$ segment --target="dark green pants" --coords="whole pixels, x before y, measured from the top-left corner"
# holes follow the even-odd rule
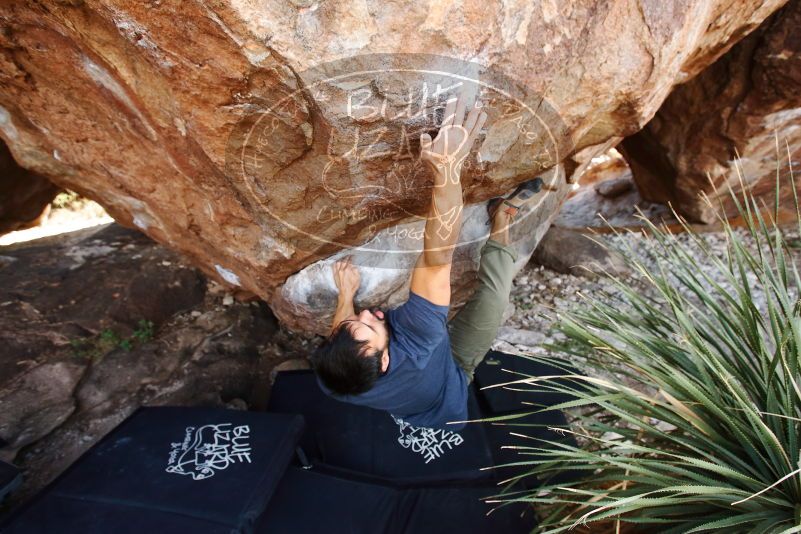
[[[514,263],[517,258],[516,250],[511,246],[505,246],[491,239],[482,247],[478,277],[478,285],[473,295],[449,323],[450,340],[453,356],[471,381],[476,367],[480,364],[495,338],[502,320],[503,314],[508,304],[514,273]]]

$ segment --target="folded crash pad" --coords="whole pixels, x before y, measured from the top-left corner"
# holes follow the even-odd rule
[[[296,445],[303,428],[302,416],[213,409],[156,407],[140,409],[94,446],[43,492],[15,514],[0,531],[11,533],[51,532],[68,533],[141,533],[145,528],[158,526],[158,532],[244,532],[250,530],[257,517],[261,514],[295,452]]]

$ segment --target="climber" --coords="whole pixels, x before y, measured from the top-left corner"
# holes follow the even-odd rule
[[[477,105],[466,114],[466,99],[463,93],[447,102],[442,123],[435,139],[426,134],[420,135],[421,158],[435,178],[424,234],[424,248],[413,269],[408,300],[396,309],[354,311],[353,299],[360,285],[360,274],[349,258],[333,264],[333,275],[339,294],[330,335],[312,355],[312,364],[323,392],[339,400],[387,411],[397,418],[419,427],[459,429],[467,418],[467,386],[495,337],[508,302],[517,254],[509,242],[509,227],[514,215],[543,183],[537,179],[523,184],[507,199],[495,199],[490,204],[491,229],[489,239],[482,248],[477,289],[471,298],[448,324],[447,320],[451,294],[450,280],[452,256],[459,235],[463,205],[460,170],[487,117]]]

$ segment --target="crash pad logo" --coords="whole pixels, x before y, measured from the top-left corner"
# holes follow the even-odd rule
[[[202,480],[211,477],[216,473],[225,469],[234,463],[251,462],[250,429],[248,425],[234,426],[230,423],[204,425],[198,428],[194,427],[186,427],[183,441],[171,443],[171,450],[166,471],[170,473],[191,476],[193,480]]]
[[[392,417],[399,427],[400,434],[398,441],[402,447],[409,449],[422,455],[426,464],[442,456],[446,453],[464,442],[464,438],[460,434],[450,431],[414,426],[393,415]]]

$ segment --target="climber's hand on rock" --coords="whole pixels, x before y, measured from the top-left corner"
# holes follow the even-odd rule
[[[341,296],[352,299],[358,290],[360,285],[360,275],[358,269],[352,264],[352,256],[348,256],[343,260],[338,261],[332,265],[333,275],[335,284],[339,291]]]
[[[425,133],[420,136],[421,150],[421,158],[435,173],[435,186],[442,187],[449,182],[458,184],[461,167],[473,144],[486,120],[487,116],[479,106],[474,106],[465,117],[466,109],[466,97],[463,89],[457,98],[452,98],[447,102],[442,123],[436,137],[432,140],[429,134]]]

